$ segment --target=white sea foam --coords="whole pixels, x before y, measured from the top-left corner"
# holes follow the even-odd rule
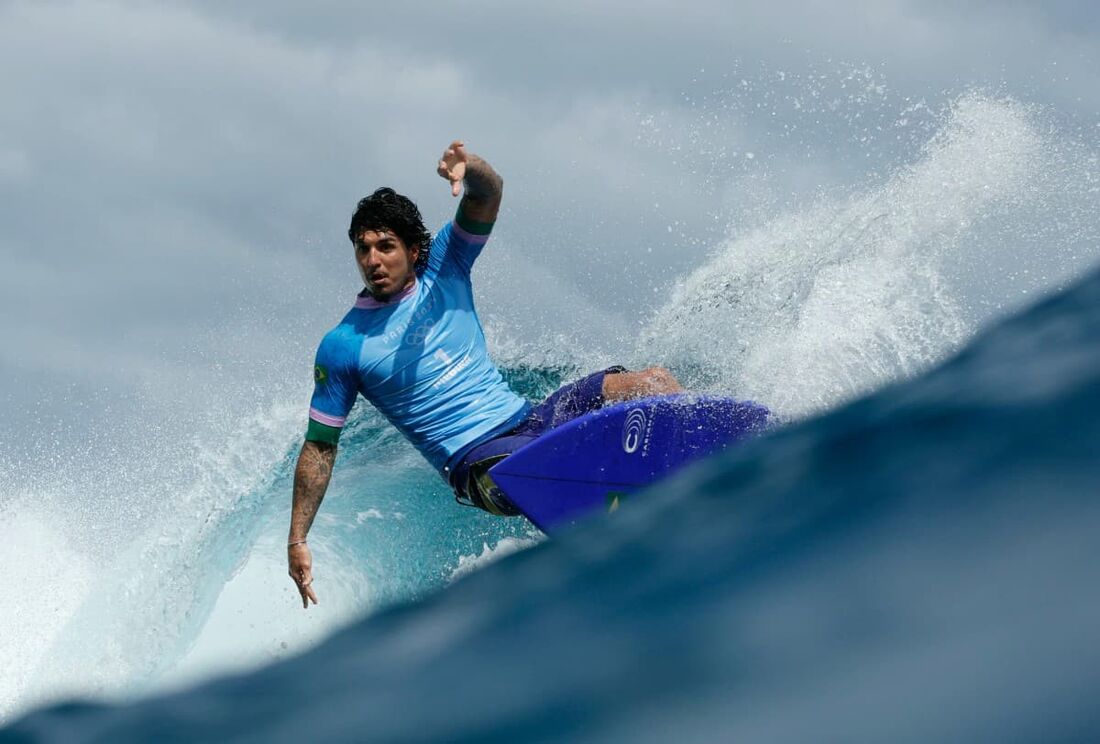
[[[160,493],[159,504],[144,521],[145,529],[111,552],[101,551],[84,560],[94,562],[94,591],[85,592],[63,627],[56,631],[31,676],[31,688],[39,695],[77,694],[100,696],[141,691],[177,662],[193,644],[226,583],[242,565],[260,528],[265,505],[260,497],[277,474],[279,463],[301,429],[302,410],[278,405],[273,410],[242,420],[225,445],[199,445],[193,452],[196,476],[191,486],[172,493]],[[47,582],[47,592],[75,584],[63,577]]]
[[[971,330],[945,278],[944,264],[967,251],[974,224],[1027,198],[1029,185],[1043,164],[1044,141],[1026,107],[1014,102],[969,93],[956,100],[942,129],[928,143],[919,159],[877,186],[842,199],[829,199],[802,213],[780,216],[749,232],[731,237],[699,268],[681,282],[667,304],[656,313],[642,337],[639,351],[684,371],[688,384],[762,401],[784,417],[796,417],[834,405],[884,383],[913,374],[955,349]]]
[[[385,519],[385,516],[382,512],[375,508],[371,508],[364,511],[358,512],[356,515],[356,522],[359,524],[371,519],[379,519],[377,520]]]
[[[461,556],[458,564],[452,573],[450,579],[454,581],[482,569],[496,561],[513,554],[532,547],[545,540],[545,537],[540,534],[532,534],[527,537],[511,537],[503,539],[491,547],[488,543],[483,543],[482,551],[476,555],[471,554]]]
[[[85,553],[72,544],[64,532],[65,517],[43,507],[42,493],[34,497],[12,497],[0,509],[0,517],[5,525],[5,537],[0,543],[0,562],[7,578],[8,597],[7,608],[0,616],[0,658],[5,660],[4,672],[0,677],[0,725],[43,692],[32,685],[32,673],[47,653],[63,627],[92,591],[96,568]]]
[[[242,670],[302,653],[331,633],[360,616],[371,603],[369,585],[354,555],[342,554],[339,546],[320,541],[312,547],[315,562],[322,574],[318,605],[303,609],[297,590],[288,578],[284,542],[286,521],[284,513],[275,516],[275,524],[252,549],[242,568],[225,584],[188,653],[159,680],[156,687],[180,687],[216,674]]]

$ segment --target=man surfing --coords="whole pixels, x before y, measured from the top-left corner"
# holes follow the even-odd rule
[[[358,394],[367,399],[410,441],[456,492],[456,501],[503,516],[519,513],[487,475],[490,467],[542,433],[605,404],[636,398],[683,391],[670,372],[658,366],[634,373],[616,366],[565,385],[536,407],[510,389],[488,355],[484,334],[474,306],[470,271],[489,238],[501,204],[503,181],[491,166],[456,140],[443,153],[436,172],[450,183],[453,197],[464,191],[454,219],[431,237],[414,202],[386,187],[359,201],[348,232],[364,287],[341,322],[323,337],[317,353],[308,428],[295,472],[288,550],[289,573],[299,589],[304,607],[316,602],[307,536],[328,486],[342,428]]]

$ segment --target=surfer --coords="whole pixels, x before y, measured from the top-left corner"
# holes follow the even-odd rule
[[[683,391],[676,379],[661,366],[633,372],[618,366],[602,370],[565,385],[536,407],[510,389],[488,355],[485,337],[474,307],[470,270],[488,240],[501,204],[503,180],[490,165],[456,140],[445,149],[436,172],[450,183],[453,197],[464,191],[454,218],[431,237],[414,202],[386,187],[359,201],[348,231],[364,287],[344,319],[324,337],[317,352],[308,428],[295,470],[288,550],[289,573],[298,587],[305,607],[318,601],[312,586],[312,558],[306,537],[329,484],[339,437],[358,394],[363,395],[419,450],[455,491],[456,501],[503,516],[518,513],[489,478],[488,468],[545,431],[611,402]]]

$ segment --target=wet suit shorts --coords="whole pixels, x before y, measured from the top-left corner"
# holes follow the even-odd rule
[[[488,473],[489,469],[515,451],[546,432],[580,416],[600,408],[604,405],[602,388],[605,375],[628,371],[623,366],[613,366],[563,386],[549,396],[540,404],[515,428],[501,435],[477,444],[466,453],[454,468],[450,481],[459,503],[474,506],[499,515],[515,515],[519,513],[492,481]]]

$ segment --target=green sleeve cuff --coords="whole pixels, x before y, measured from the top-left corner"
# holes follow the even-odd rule
[[[494,223],[490,222],[479,222],[471,219],[465,215],[460,204],[455,217],[455,223],[462,229],[470,234],[482,236],[490,234]]]
[[[310,419],[305,437],[305,441],[311,441],[327,443],[332,445],[336,445],[339,439],[342,429],[326,425]]]

